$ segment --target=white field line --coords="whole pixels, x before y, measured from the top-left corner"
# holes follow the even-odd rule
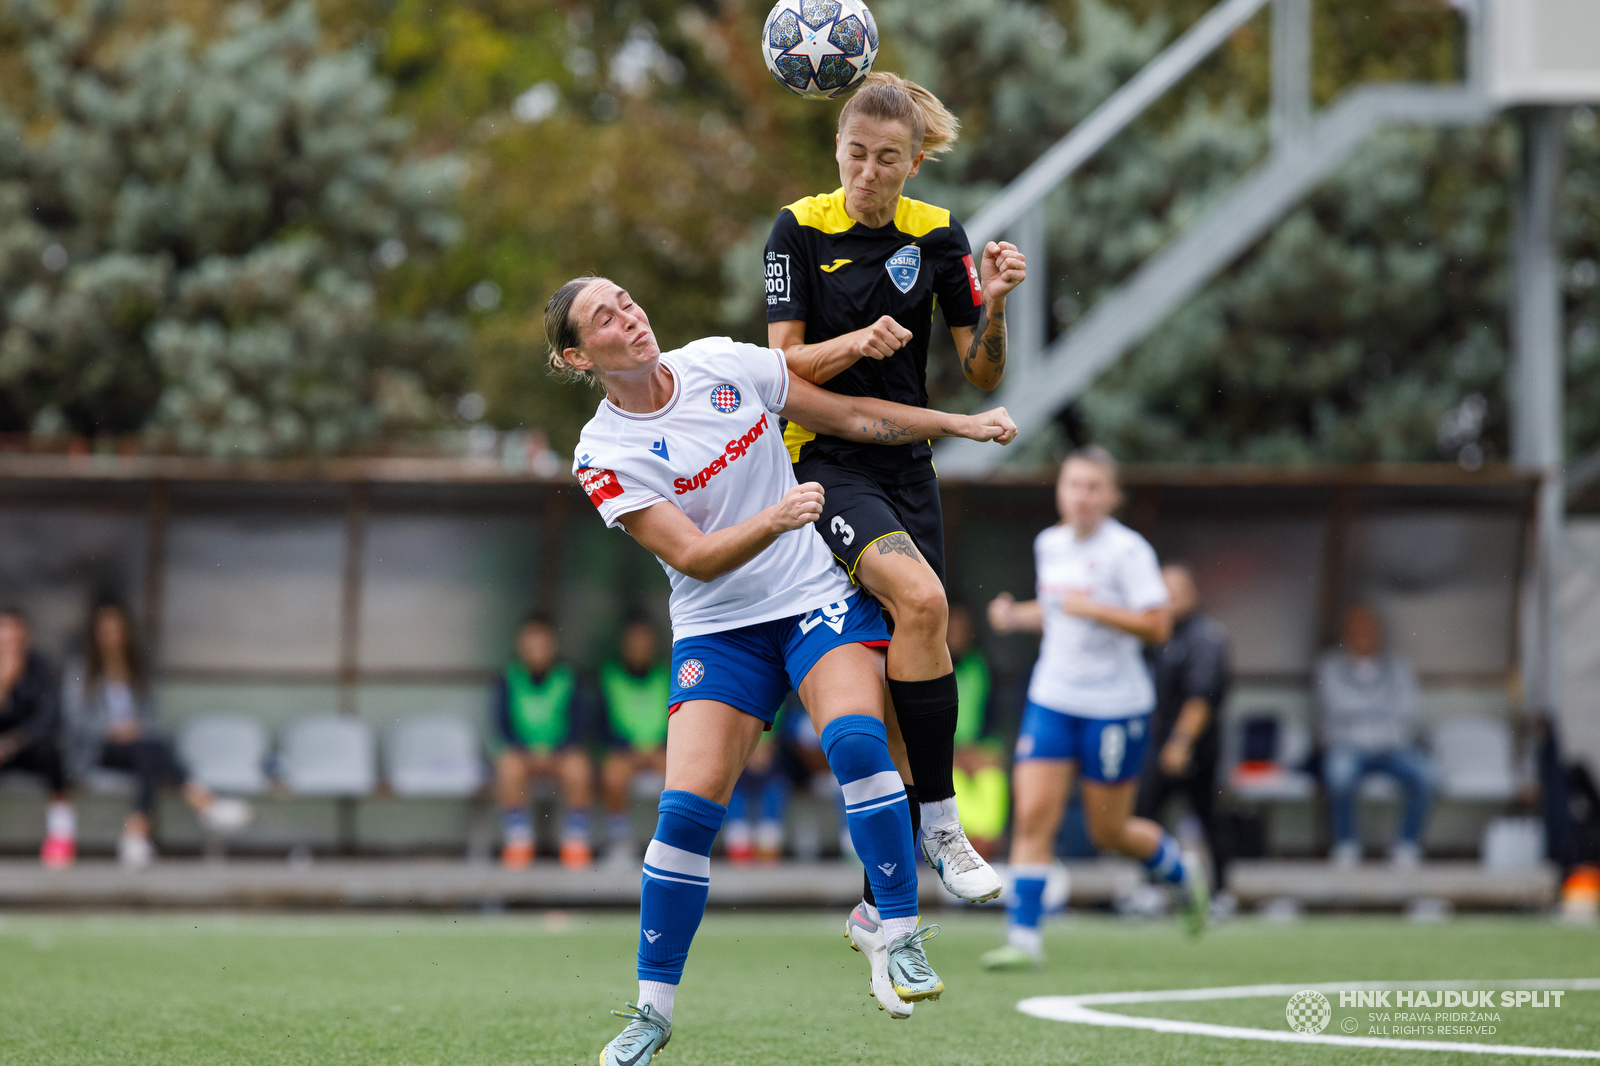
[[[1091,1005],[1205,1001],[1290,996],[1300,991],[1334,992],[1393,989],[1440,990],[1490,987],[1529,990],[1560,989],[1575,991],[1600,991],[1600,978],[1510,980],[1506,981],[1475,980],[1410,982],[1376,981],[1262,985],[1032,997],[1017,1003],[1018,1011],[1042,1019],[1107,1027],[1137,1028],[1156,1032],[1275,1042],[1409,1050],[1449,1051],[1516,1056],[1600,1060],[1600,1050],[1323,1034],[1312,1034],[1127,1015],[1091,1009]]]

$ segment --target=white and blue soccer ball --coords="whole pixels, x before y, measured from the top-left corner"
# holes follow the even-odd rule
[[[879,46],[879,34],[871,13],[861,0],[778,0],[769,13],[762,32],[762,51],[768,69],[777,81],[792,92],[809,99],[837,99],[857,89],[872,70]]]

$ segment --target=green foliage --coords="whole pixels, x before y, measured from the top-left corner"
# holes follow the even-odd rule
[[[184,25],[127,34],[115,3],[87,3],[75,16],[60,16],[39,0],[13,0],[7,11],[30,68],[32,97],[24,114],[0,114],[0,414],[6,428],[112,436],[139,431],[187,451],[229,456],[335,452],[433,417],[428,394],[449,379],[456,328],[442,317],[409,320],[381,314],[375,284],[386,265],[454,242],[460,229],[447,209],[463,168],[453,157],[405,160],[406,123],[389,112],[389,91],[361,48],[322,53],[313,7],[302,2],[265,21],[238,7],[228,31],[201,47]]]

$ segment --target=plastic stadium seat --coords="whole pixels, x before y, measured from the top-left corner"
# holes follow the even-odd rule
[[[245,716],[208,716],[190,720],[181,730],[178,744],[179,754],[194,780],[216,792],[235,795],[257,795],[267,791],[269,783],[263,767],[268,751],[268,733],[259,721]]]
[[[280,747],[281,779],[290,792],[304,796],[363,796],[372,792],[376,783],[376,764],[373,733],[367,723],[355,717],[329,715],[303,718],[291,723],[284,732]]]
[[[469,721],[451,717],[428,717],[401,721],[387,731],[385,747],[385,778],[396,795],[410,797],[467,797],[476,793],[483,784],[484,776],[477,731]]]
[[[1482,800],[1506,800],[1512,797],[1516,789],[1510,728],[1504,720],[1476,716],[1446,719],[1433,726],[1431,741],[1434,762],[1442,795],[1455,799]]]

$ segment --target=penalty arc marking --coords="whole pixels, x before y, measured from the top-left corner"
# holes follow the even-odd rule
[[[1424,1051],[1446,1051],[1517,1056],[1600,1060],[1600,1050],[1339,1035],[1334,1033],[1312,1034],[1120,1014],[1093,1008],[1104,1005],[1207,1001],[1288,996],[1307,990],[1325,993],[1405,989],[1434,990],[1485,988],[1527,990],[1600,991],[1600,979],[1574,978],[1503,981],[1354,982],[1309,984],[1272,984],[1190,989],[1032,997],[1018,1002],[1017,1011],[1042,1019],[1088,1025],[1142,1029],[1157,1032],[1273,1042]]]

